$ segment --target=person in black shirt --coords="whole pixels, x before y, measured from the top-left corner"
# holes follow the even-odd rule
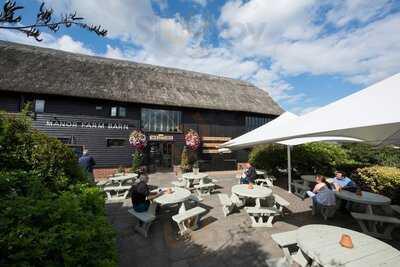
[[[149,178],[146,174],[141,174],[139,178],[139,182],[133,185],[131,189],[131,197],[132,205],[133,209],[137,212],[146,212],[149,208],[150,204],[150,200],[151,200],[157,197],[163,193],[161,192],[154,193],[150,192],[148,185],[147,185]]]
[[[79,159],[79,164],[88,174],[94,183],[94,179],[93,170],[96,163],[93,157],[90,155],[88,150],[84,150],[83,153],[83,154]]]
[[[251,163],[247,163],[247,170],[244,172],[245,176],[245,177],[240,180],[241,184],[254,184],[257,177],[256,169],[255,168]]]

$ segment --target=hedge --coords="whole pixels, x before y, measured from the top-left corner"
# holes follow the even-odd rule
[[[296,175],[297,174],[321,174],[331,176],[338,166],[342,166],[345,164],[349,164],[352,162],[347,153],[341,146],[333,144],[319,143],[311,143],[293,147],[292,154],[292,167]],[[287,163],[286,146],[275,144],[271,144],[271,145],[257,146],[251,152],[248,160],[258,168],[266,170],[271,174],[277,176],[281,175],[279,169],[287,169]]]
[[[357,174],[354,178],[358,184],[362,186],[363,189],[384,195],[392,199],[392,203],[396,204],[400,204],[400,168],[383,166],[373,166],[371,167],[361,168],[357,170]]]
[[[12,116],[1,113],[0,118],[0,256],[0,266],[116,266],[115,232],[107,220],[105,213],[104,195],[101,191],[91,184],[83,171],[77,164],[77,159],[72,151],[58,140],[50,137],[32,128],[29,117],[25,115]]]

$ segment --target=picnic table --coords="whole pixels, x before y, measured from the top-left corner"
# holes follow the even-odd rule
[[[130,174],[125,174],[123,175],[110,177],[109,179],[112,183],[117,184],[120,186],[121,186],[127,182],[127,181],[135,179],[138,177],[138,174],[134,173],[128,173]]]
[[[260,207],[261,206],[260,201],[262,199],[269,198],[272,194],[272,190],[266,187],[255,185],[254,184],[252,189],[250,189],[248,184],[237,184],[239,185],[234,185],[232,188],[232,193],[237,195],[241,197],[250,198],[251,198],[255,199],[256,203],[256,207]]]
[[[300,177],[303,181],[305,186],[311,187],[310,186],[311,183],[315,183],[315,175],[301,175]]]
[[[201,183],[201,181],[209,176],[208,175],[207,173],[198,173],[196,174],[192,172],[188,173],[186,173],[182,174],[182,178],[186,180],[187,180],[188,189],[189,188],[191,188],[195,182],[196,181],[200,181],[197,183]]]
[[[379,206],[383,208],[384,210],[388,208],[390,209],[390,207],[391,199],[385,196],[369,192],[364,191],[363,190],[361,195],[357,195],[357,194],[349,191],[343,190],[341,191],[335,191],[335,194],[337,198],[343,199],[352,202],[362,204],[366,206],[366,213],[371,214],[373,214],[373,206]]]
[[[161,195],[153,200],[156,203],[160,204],[161,206],[166,205],[170,205],[182,203],[179,209],[180,214],[185,212],[186,211],[186,207],[185,203],[189,198],[191,196],[191,192],[184,188],[174,187],[170,189],[172,189],[172,193],[169,193],[165,192]],[[154,190],[157,191],[158,189]]]
[[[400,252],[391,246],[379,240],[362,233],[343,228],[332,226],[315,224],[301,227],[297,230],[297,244],[302,253],[313,260],[316,263],[326,267],[327,266],[365,267],[370,266],[399,266],[400,258]],[[354,246],[352,249],[342,247],[339,242],[343,233],[350,236]]]

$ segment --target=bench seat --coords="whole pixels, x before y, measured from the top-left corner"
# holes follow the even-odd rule
[[[210,195],[215,188],[215,184],[213,183],[207,183],[205,184],[199,184],[194,186],[194,187],[199,195],[200,196],[206,195]]]
[[[177,215],[172,216],[173,221],[174,221],[178,224],[179,230],[179,235],[183,235],[187,233],[189,229],[194,230],[198,228],[199,226],[199,218],[202,213],[206,212],[206,209],[205,209],[201,207],[196,207],[191,209],[184,211],[186,212],[175,214]],[[193,218],[193,221],[189,221],[192,220]]]
[[[128,209],[128,213],[129,213],[135,217],[136,217],[138,221],[134,227],[134,230],[141,234],[146,238],[148,237],[148,231],[152,223],[156,218],[155,213],[155,209],[156,205],[155,204],[151,204],[147,212],[137,212],[133,209]]]
[[[351,212],[352,217],[356,219],[364,233],[380,238],[388,239],[392,239],[391,235],[394,228],[400,226],[400,219],[395,217],[376,215],[372,214],[362,213]],[[378,224],[382,224],[382,230],[378,228]],[[383,227],[384,223],[387,227]]]
[[[390,206],[393,211],[400,215],[400,206],[398,205],[392,205]]]
[[[219,199],[222,205],[223,212],[225,217],[229,215],[233,210],[235,206],[235,205],[232,201],[227,194],[218,194]]]

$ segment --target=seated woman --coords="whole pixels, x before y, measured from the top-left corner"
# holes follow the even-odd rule
[[[257,177],[256,169],[255,168],[251,163],[247,163],[247,168],[244,173],[240,181],[241,184],[254,184]]]
[[[133,209],[137,212],[146,212],[149,208],[150,204],[150,200],[154,199],[162,194],[162,192],[150,192],[149,188],[147,184],[149,179],[148,175],[144,174],[141,174],[138,182],[134,184],[130,190],[131,190],[131,197],[132,205]]]
[[[329,184],[327,184],[326,179],[325,177],[321,175],[317,175],[315,179],[316,183],[316,184],[312,192],[311,191],[307,191],[307,195],[311,197],[313,204],[313,205],[318,206],[318,205],[327,206],[335,206],[336,204],[336,199],[335,194],[331,189]]]

